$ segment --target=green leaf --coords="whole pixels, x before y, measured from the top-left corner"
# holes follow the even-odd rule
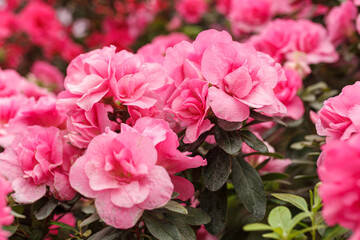
[[[263,181],[269,181],[276,180],[285,179],[289,177],[289,175],[282,173],[268,173],[266,174],[261,177]]]
[[[204,184],[208,189],[212,191],[216,191],[222,187],[227,181],[230,174],[231,168],[231,160],[229,155],[223,150],[217,146],[214,148],[210,149],[206,156],[207,161],[207,165],[203,167],[202,172],[203,180]]]
[[[283,201],[290,203],[295,206],[301,210],[302,210],[305,212],[309,212],[308,207],[308,205],[305,199],[301,197],[292,194],[278,193],[277,194],[273,194],[271,195]]]
[[[225,184],[222,188],[217,191],[213,192],[206,189],[202,192],[200,199],[201,209],[207,212],[211,219],[211,222],[205,225],[206,230],[213,235],[217,235],[223,231],[225,227],[226,222],[227,204],[227,187]]]
[[[188,212],[186,208],[180,204],[174,201],[169,201],[164,207],[164,208],[169,210],[170,211],[182,214],[188,214]]]
[[[84,220],[80,223],[79,227],[81,227],[81,228],[86,226],[100,219],[99,214],[98,216],[97,212],[96,212]]]
[[[272,239],[281,239],[280,235],[276,233],[266,233],[262,235],[262,237]]]
[[[51,199],[44,204],[41,208],[35,211],[35,218],[38,220],[42,220],[50,216],[50,215],[55,209],[58,205],[58,201],[55,199]]]
[[[61,228],[62,228],[75,231],[77,232],[77,230],[73,227],[65,223],[60,222],[56,222],[52,221],[53,222],[49,222],[49,225],[55,225],[60,227]]]
[[[12,210],[11,213],[14,217],[24,219],[26,219],[26,216],[16,212]]]
[[[2,229],[6,231],[10,232],[10,233],[9,237],[13,235],[17,230],[19,226],[18,225],[16,226],[2,226]]]
[[[344,228],[338,225],[335,225],[337,226],[327,228],[325,234],[324,232],[323,240],[331,240],[336,239],[336,238],[341,236],[349,232],[350,230]]]
[[[269,225],[260,223],[251,223],[253,224],[248,224],[243,227],[243,230],[246,231],[261,231],[272,230],[272,229]]]
[[[304,219],[311,216],[310,215],[308,212],[302,212],[298,214],[291,220],[291,221],[289,225],[289,229],[290,231],[298,224]]]
[[[245,157],[255,155],[259,155],[266,156],[278,159],[285,159],[285,158],[282,154],[278,153],[270,152],[263,153],[261,152],[253,152],[251,153],[242,155],[242,157]]]
[[[240,151],[242,144],[242,140],[239,131],[225,131],[219,127],[215,125],[214,132],[215,139],[217,143],[226,153],[230,154],[234,154]]]
[[[119,239],[120,236],[124,234],[124,231],[119,230],[114,228],[110,226],[104,228],[98,232],[97,232],[89,237],[88,240],[112,240]]]
[[[259,152],[265,153],[268,152],[268,149],[264,142],[262,141],[258,138],[251,132],[247,130],[243,130],[245,131],[240,131],[240,133],[244,142],[251,148]]]
[[[143,215],[143,217],[144,221],[148,230],[149,230],[152,235],[159,239],[164,240],[182,240],[180,234],[180,233],[176,225],[175,225],[170,221],[166,219],[160,219],[155,217],[151,215],[152,214],[148,212]]]
[[[269,158],[267,159],[259,164],[260,165],[257,165],[255,169],[258,171],[265,167],[269,162],[271,159],[272,158]]]
[[[92,232],[91,229],[89,229],[82,234],[82,235],[86,237],[89,237],[90,236]]]
[[[272,210],[271,211],[268,217],[268,221],[269,225],[273,228],[281,228],[285,234],[286,233],[290,230],[290,225],[292,217],[291,214],[290,210],[286,207],[282,206],[278,206],[280,207],[277,207]]]
[[[219,119],[217,119],[217,125],[221,128],[226,131],[233,131],[238,129],[242,126],[242,122],[230,122],[225,120]]]
[[[165,212],[164,214],[166,218],[176,219],[177,220],[182,221],[186,223],[191,225],[198,226],[205,224],[208,224],[211,220],[210,216],[204,211],[200,209],[190,207],[186,207],[188,214],[186,214],[186,215],[173,212]]]
[[[267,200],[262,181],[257,171],[244,160],[240,158],[234,159],[233,164],[232,171],[233,169],[232,178],[233,184],[236,192],[240,199],[244,205],[256,218],[261,219],[264,217],[266,210],[266,202]]]
[[[313,207],[311,208],[317,209],[322,204],[321,199],[318,192],[318,189],[321,184],[321,182],[320,182],[318,183],[317,183],[314,189],[314,200]]]

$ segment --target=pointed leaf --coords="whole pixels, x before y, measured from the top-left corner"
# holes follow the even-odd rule
[[[182,240],[178,228],[173,223],[166,219],[160,219],[153,216],[149,213],[145,213],[143,216],[144,221],[148,229],[153,236],[159,239],[166,240]]]
[[[290,203],[295,206],[301,210],[305,211],[303,212],[308,212],[308,205],[305,199],[303,198],[292,194],[277,193],[271,195],[283,201]]]
[[[222,187],[227,181],[230,174],[231,168],[231,160],[229,155],[219,147],[217,147],[210,149],[206,156],[208,164],[202,168],[202,173],[204,184],[208,189],[212,191],[216,191]]]
[[[83,220],[79,226],[80,228],[81,226],[81,228],[86,226],[100,219],[99,214],[98,216],[97,212],[96,212],[90,216],[84,220]]]
[[[175,212],[186,215],[187,213],[188,215],[188,212],[186,208],[180,204],[174,201],[170,201],[163,207],[169,210],[170,211]]]
[[[60,227],[61,228],[67,229],[70,230],[77,231],[75,228],[65,223],[59,222],[49,222],[49,225],[55,225]]]
[[[264,142],[262,141],[251,132],[247,130],[243,130],[245,131],[240,131],[240,133],[244,142],[251,148],[259,152],[266,153],[268,152],[268,149]]]
[[[240,199],[244,205],[256,218],[261,219],[264,217],[266,210],[266,202],[267,200],[262,181],[257,171],[252,167],[244,160],[240,158],[236,159],[233,159],[233,168],[232,179],[235,190]]]
[[[272,239],[281,239],[280,235],[276,233],[266,233],[262,235],[262,237]]]
[[[297,214],[291,221],[289,225],[289,231],[290,231],[298,224],[304,219],[310,216],[309,213],[304,212],[300,212],[302,213]]]
[[[212,235],[216,235],[220,233],[224,230],[226,222],[227,204],[227,188],[225,184],[222,188],[215,192],[210,191],[206,189],[202,192],[200,200],[201,207],[204,211],[208,213],[211,219],[211,222],[205,225],[206,230]]]
[[[50,216],[50,215],[55,209],[58,205],[58,201],[55,199],[51,199],[44,204],[41,208],[36,211],[35,212],[35,216],[37,220],[42,220]]]
[[[230,154],[234,154],[240,151],[242,144],[242,140],[240,135],[238,131],[225,131],[219,127],[217,125],[214,129],[214,133],[215,139],[217,143],[226,153]]]

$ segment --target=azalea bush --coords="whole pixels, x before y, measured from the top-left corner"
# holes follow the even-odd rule
[[[359,1],[263,0],[153,0],[147,1],[135,0],[119,1],[5,0],[0,2],[0,227],[0,239],[90,239],[158,239],[162,240],[269,239],[289,240],[308,239],[360,239],[360,148],[360,82],[360,28]]]

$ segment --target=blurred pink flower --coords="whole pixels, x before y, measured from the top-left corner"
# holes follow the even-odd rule
[[[360,233],[360,220],[358,217],[360,214],[360,188],[359,184],[360,168],[360,148],[359,150],[360,135],[356,134],[346,141],[337,140],[327,143],[323,148],[321,163],[319,164],[318,171],[319,176],[322,183],[320,186],[320,193],[323,203],[323,207],[322,214],[327,224],[331,226],[337,224],[354,231],[354,233],[350,239],[355,240],[359,239]]]
[[[186,22],[191,23],[198,23],[203,15],[205,14],[208,8],[208,5],[206,0],[177,0],[175,6],[176,10],[182,17]]]
[[[1,176],[0,177],[0,224],[1,228],[3,226],[12,224],[12,223],[14,219],[13,215],[11,215],[11,208],[7,206],[7,195],[12,191],[11,186],[12,185]],[[0,228],[0,240],[7,240],[10,234],[6,231]]]

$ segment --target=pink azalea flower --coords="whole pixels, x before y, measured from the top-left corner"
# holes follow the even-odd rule
[[[174,187],[166,170],[161,166],[156,165],[157,159],[157,151],[151,139],[136,132],[121,132],[120,134],[112,133],[99,135],[91,141],[85,154],[77,160],[71,168],[70,173],[70,181],[73,188],[86,197],[95,198],[95,205],[98,213],[105,223],[114,227],[124,229],[133,227],[141,216],[144,210],[150,210],[164,206],[171,198]]]
[[[98,135],[105,132],[105,129],[109,127],[113,130],[115,130],[116,124],[115,122],[111,122],[108,117],[108,112],[111,112],[112,110],[111,106],[100,103],[96,103],[90,111],[86,111],[80,108],[78,108],[68,112],[69,118],[68,116],[67,127],[68,133],[67,137],[74,146],[80,148],[87,148],[88,145],[93,138]]]
[[[356,82],[355,84],[344,87],[341,93],[337,96],[330,98],[324,102],[324,106],[320,110],[318,113],[318,119],[316,125],[317,133],[322,136],[326,136],[327,142],[338,139],[343,140],[349,139],[351,135],[360,131],[360,103],[359,105],[360,99],[359,93],[360,89],[360,82]]]
[[[70,200],[75,196],[75,192],[70,186],[67,175],[71,164],[72,159],[78,152],[68,144],[63,142],[59,129],[54,127],[46,128],[38,126],[31,126],[15,138],[11,147],[7,148],[0,156],[1,167],[0,171],[12,184],[12,188],[16,192],[12,195],[16,202],[28,204],[36,201],[45,195],[47,185],[56,198],[63,200]]]
[[[184,143],[190,143],[196,141],[199,136],[203,133],[211,129],[213,126],[208,119],[205,119],[209,106],[206,102],[206,100],[208,89],[208,83],[199,79],[186,79],[176,90],[170,98],[168,103],[171,112],[173,112],[178,119],[180,125],[186,128]]]
[[[198,23],[203,15],[205,14],[208,8],[207,1],[205,0],[177,0],[175,6],[176,10],[182,17],[186,22],[191,23]]]
[[[184,41],[190,41],[190,39],[186,35],[182,33],[177,33],[175,32],[168,35],[163,35],[155,37],[152,42],[141,47],[137,52],[139,54],[143,56],[144,56],[145,61],[150,62],[156,62],[161,64],[164,62],[164,58],[165,54],[167,48],[172,47],[176,44],[181,42]]]
[[[320,186],[320,193],[323,203],[323,209],[322,214],[327,224],[331,226],[337,224],[354,231],[354,233],[350,239],[355,240],[359,239],[360,233],[360,220],[358,217],[360,213],[360,188],[359,184],[360,166],[360,148],[359,150],[360,135],[356,134],[347,141],[336,140],[328,143],[323,147],[323,150],[321,162],[318,168],[318,173],[322,183]]]
[[[33,65],[31,69],[31,73],[33,73],[37,80],[45,86],[56,91],[62,90],[63,86],[64,77],[62,73],[55,67],[44,61],[36,61]]]
[[[11,186],[11,184],[5,180],[1,175],[0,178],[0,224],[1,228],[3,226],[12,224],[14,218],[11,214],[11,210],[7,205],[7,195],[12,191]],[[0,228],[0,240],[7,240],[10,234],[6,231]]]
[[[334,44],[336,46],[340,44],[355,31],[354,22],[358,12],[356,7],[351,0],[346,0],[348,1],[342,2],[340,6],[332,8],[326,17],[325,20],[328,31],[328,36],[329,34],[330,39]]]

